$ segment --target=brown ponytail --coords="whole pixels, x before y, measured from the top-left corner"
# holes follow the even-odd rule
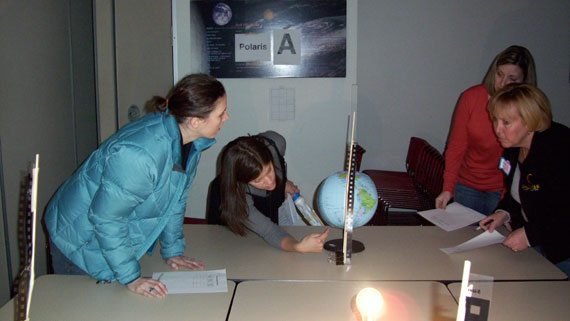
[[[191,117],[206,118],[214,108],[217,101],[226,94],[224,86],[218,80],[211,76],[204,74],[191,74],[180,80],[170,91],[166,97],[154,96],[146,103],[146,108],[148,112],[157,111],[163,112],[167,110],[175,117],[178,123],[182,123],[186,117]]]

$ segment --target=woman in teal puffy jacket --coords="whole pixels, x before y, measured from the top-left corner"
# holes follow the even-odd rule
[[[105,141],[59,189],[47,206],[45,222],[49,233],[54,271],[60,274],[87,274],[100,281],[118,281],[134,292],[149,297],[164,297],[168,290],[160,281],[142,277],[138,260],[146,253],[151,254],[159,239],[161,243],[161,255],[172,268],[184,267],[195,270],[204,268],[203,263],[184,256],[185,242],[182,227],[189,188],[194,178],[201,151],[215,143],[214,138],[228,118],[226,93],[222,84],[211,76],[198,74],[187,76],[178,82],[165,98],[155,95],[147,105],[155,110],[139,120],[125,126]]]

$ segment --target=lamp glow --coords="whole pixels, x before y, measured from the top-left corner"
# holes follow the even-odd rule
[[[383,303],[383,298],[380,292],[373,288],[363,288],[358,294],[356,298],[356,303],[357,307],[361,314],[363,321],[372,321],[379,317],[382,309]]]

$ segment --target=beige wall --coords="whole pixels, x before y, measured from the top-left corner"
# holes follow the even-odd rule
[[[63,181],[68,178],[79,164],[97,146],[97,135],[104,139],[127,121],[126,110],[117,112],[115,90],[120,87],[119,106],[142,105],[153,94],[165,95],[172,84],[172,58],[170,26],[170,1],[138,1],[84,0],[52,1],[0,1],[0,38],[1,42],[0,61],[0,134],[2,146],[4,189],[14,277],[18,271],[17,219],[19,184],[36,152],[40,154],[38,209],[40,216],[52,195]],[[2,228],[0,259],[0,306],[9,299],[9,284],[4,246],[5,242]],[[45,247],[46,237],[41,227],[38,231],[36,266],[38,276],[47,272]],[[92,37],[91,14],[96,18],[95,42]],[[102,112],[99,128],[96,117],[95,102]],[[121,61],[121,68],[115,68],[115,61]],[[95,101],[95,82],[99,96]],[[93,61],[93,50],[96,54],[97,65]],[[121,45],[115,46],[115,39],[120,39]]]
[[[42,211],[55,189],[74,170],[75,158],[71,104],[71,90],[68,11],[68,3],[64,1],[2,1],[0,24],[1,53],[0,82],[1,93],[0,124],[0,131],[2,142],[3,171],[5,180],[6,206],[10,235],[13,271],[18,272],[17,222],[19,183],[22,175],[26,173],[35,154],[40,153],[40,171],[38,201],[38,211]],[[46,272],[46,252],[38,249],[36,260],[38,275]],[[6,278],[2,275],[1,303],[7,299],[7,291]],[[37,240],[37,248],[42,249],[45,244],[45,237],[40,228]]]
[[[127,111],[130,106],[135,105],[143,111],[145,102],[155,95],[165,96],[173,83],[171,16],[171,0],[122,0],[116,1],[115,14],[115,35],[116,43],[118,98],[118,113],[119,123],[121,127],[129,122]]]
[[[4,206],[1,196],[0,198],[0,305],[2,305],[9,299],[10,295],[10,277],[8,269],[7,259],[6,242],[3,217],[4,213],[3,206]],[[4,192],[0,186],[0,196]]]
[[[101,141],[107,138],[119,128],[128,123],[128,110],[130,106],[138,106],[141,117],[144,113],[144,104],[154,95],[165,96],[173,83],[171,17],[171,0],[123,0],[119,1],[103,0],[95,0],[96,12],[95,16],[97,43],[98,105],[100,117],[100,135]]]
[[[94,0],[94,21],[95,37],[96,85],[97,107],[99,118],[98,128],[99,130],[99,141],[101,142],[117,131],[118,125],[116,106],[116,92],[114,30],[114,6],[112,0]]]
[[[47,203],[60,184],[69,177],[78,165],[97,145],[97,122],[95,108],[95,80],[100,95],[97,101],[99,108],[111,112],[102,115],[101,138],[112,134],[118,126],[127,123],[126,110],[117,112],[115,101],[115,86],[120,89],[119,106],[141,105],[154,94],[165,95],[172,84],[172,57],[170,45],[170,1],[123,1],[97,0],[37,1],[0,1],[0,37],[2,49],[0,53],[0,133],[2,149],[4,183],[3,190],[6,196],[6,213],[8,225],[13,276],[17,275],[19,267],[17,224],[19,188],[21,177],[26,173],[35,154],[40,153],[40,166],[38,202],[38,213],[41,217]],[[3,224],[0,222],[2,246],[0,253],[0,306],[9,299],[9,281],[7,269]],[[40,227],[37,240],[36,272],[39,276],[47,271],[45,246],[46,235]],[[92,8],[100,28],[96,30],[97,42],[92,40],[91,12]],[[97,51],[97,80],[94,76],[93,50]],[[115,60],[121,62],[121,68],[115,68]],[[116,47],[114,40],[120,38],[121,45]]]
[[[93,80],[92,46],[89,42],[91,1],[87,0],[60,1],[22,0],[22,1],[0,1],[0,104],[0,133],[2,148],[5,202],[8,224],[13,276],[17,276],[19,265],[17,225],[20,185],[21,179],[28,171],[36,153],[40,154],[40,164],[38,202],[38,215],[41,220],[45,206],[59,185],[71,174],[78,164],[97,144]],[[45,245],[46,238],[42,228],[39,224],[36,245],[36,275],[45,274],[47,269]],[[0,305],[9,298],[8,276],[5,257],[0,257]],[[2,235],[2,248],[5,241]]]

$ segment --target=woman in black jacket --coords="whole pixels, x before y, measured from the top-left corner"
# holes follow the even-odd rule
[[[494,214],[478,223],[483,229],[493,231],[496,227],[506,223],[512,227],[512,231],[503,243],[514,251],[520,251],[533,246],[568,275],[570,274],[570,190],[567,186],[570,181],[570,129],[563,125],[553,122],[549,101],[544,93],[532,85],[521,84],[507,86],[493,97],[488,107],[499,142],[505,149],[500,167],[506,174],[506,193]]]

